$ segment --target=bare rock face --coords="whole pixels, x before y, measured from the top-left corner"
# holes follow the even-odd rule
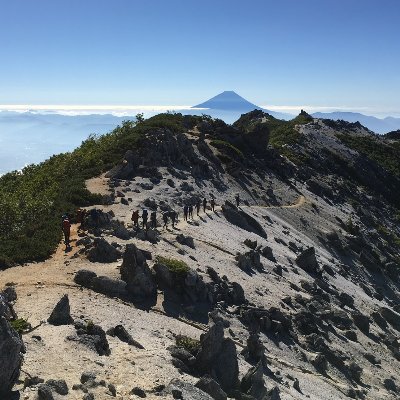
[[[63,296],[56,305],[48,319],[48,322],[53,325],[59,326],[60,325],[67,325],[73,323],[73,320],[70,314],[70,308],[69,299],[67,294],[64,294]]]
[[[24,350],[24,346],[22,341],[18,334],[11,326],[9,321],[11,316],[15,314],[12,309],[12,305],[8,303],[6,297],[0,292],[0,398],[7,398],[19,376],[23,358],[22,353]]]
[[[146,298],[151,298],[156,296],[157,290],[156,284],[150,269],[142,252],[133,244],[128,244],[125,251],[121,268],[121,277],[127,284],[127,289],[130,294],[137,298],[145,299]]]

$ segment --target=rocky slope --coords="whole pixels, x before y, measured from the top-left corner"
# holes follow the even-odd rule
[[[87,181],[88,190],[104,196],[97,213],[88,212],[83,228],[74,224],[72,248],[67,250],[62,243],[49,261],[10,268],[0,273],[0,285],[17,294],[3,301],[12,303],[16,314],[31,325],[20,330],[26,350],[20,376],[0,376],[0,389],[7,392],[11,384],[26,399],[127,399],[144,398],[223,399],[396,399],[399,395],[400,329],[399,286],[400,243],[399,210],[399,178],[374,160],[347,145],[341,135],[382,140],[358,124],[334,123],[305,116],[294,129],[296,139],[276,150],[267,144],[276,133],[274,118],[260,111],[253,111],[232,126],[207,118],[179,133],[163,127],[147,131],[139,145],[127,150],[123,161],[104,174]],[[0,348],[4,342],[10,354],[5,359],[18,368],[23,345],[8,323],[16,316],[1,317]],[[158,228],[143,229],[132,226],[131,213],[137,208],[158,209]],[[194,211],[193,220],[183,221],[182,206],[207,198],[207,210]],[[180,218],[175,227],[163,228],[162,212],[176,210]],[[209,201],[214,198],[217,206],[212,212]],[[241,199],[239,207],[234,204],[237,193]]]

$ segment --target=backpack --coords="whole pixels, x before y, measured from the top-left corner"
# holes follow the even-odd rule
[[[62,223],[62,226],[64,231],[68,231],[70,229],[71,225],[68,219],[64,219]]]

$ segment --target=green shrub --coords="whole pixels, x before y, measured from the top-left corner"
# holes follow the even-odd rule
[[[289,159],[296,164],[301,164],[309,162],[309,156],[302,154],[297,154],[293,149],[288,147],[302,142],[303,137],[297,130],[296,126],[306,124],[312,122],[314,118],[303,112],[295,118],[289,121],[280,120],[270,116],[265,123],[270,131],[270,145],[277,149],[281,154]]]
[[[337,138],[339,139],[349,147],[357,151],[375,162],[383,168],[400,178],[400,142],[396,142],[386,143],[372,136],[371,137],[363,136],[358,136],[347,134],[336,134]]]
[[[179,260],[171,258],[161,257],[163,256],[157,256],[155,261],[159,264],[165,265],[169,270],[171,272],[178,275],[182,276],[186,275],[190,268],[189,267],[184,261]]]
[[[186,350],[190,353],[195,356],[197,353],[200,347],[200,343],[198,340],[182,335],[177,335],[175,339],[176,342],[176,346],[184,348]]]
[[[20,318],[9,322],[13,329],[14,329],[20,334],[22,334],[30,330],[31,328],[31,324],[24,319],[22,318]]]

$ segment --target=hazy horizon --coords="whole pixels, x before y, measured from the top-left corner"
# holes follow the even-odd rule
[[[4,105],[0,104],[0,112],[24,112],[53,113],[63,115],[101,115],[108,114],[116,116],[134,116],[138,113],[145,113],[193,110],[192,106],[188,105],[164,105],[160,104],[146,105],[105,105],[93,104],[89,105],[81,104],[52,105],[24,104]],[[400,111],[387,112],[383,111],[375,112],[367,107],[328,106],[304,105],[284,105],[260,104],[259,107],[272,111],[290,114],[295,116],[299,114],[302,109],[311,114],[318,112],[330,113],[331,112],[347,112],[358,113],[382,119],[388,117],[400,118]],[[207,111],[209,109],[205,108],[203,110]]]

